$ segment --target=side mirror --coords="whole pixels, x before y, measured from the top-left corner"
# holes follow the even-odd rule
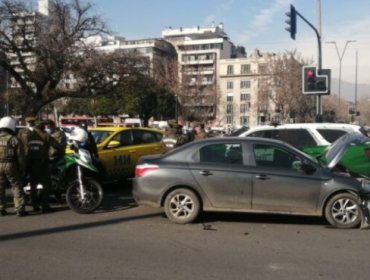
[[[115,148],[120,146],[120,142],[115,140],[112,140],[108,143],[107,148]]]
[[[316,169],[313,165],[305,163],[302,163],[301,170],[305,172],[305,173],[311,175],[309,174],[313,174],[316,170]]]

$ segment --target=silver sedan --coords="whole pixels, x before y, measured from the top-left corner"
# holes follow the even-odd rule
[[[145,156],[140,159],[136,168],[136,173],[133,183],[133,195],[138,204],[150,205],[156,207],[163,207],[168,218],[176,223],[189,223],[194,221],[201,211],[222,211],[287,214],[298,215],[323,216],[332,225],[339,228],[352,228],[360,225],[362,217],[361,211],[358,205],[359,195],[365,191],[360,180],[343,174],[328,162],[324,164],[281,141],[261,138],[247,138],[221,137],[192,142],[162,155],[150,156]]]

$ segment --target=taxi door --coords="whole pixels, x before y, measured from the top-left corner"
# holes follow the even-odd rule
[[[132,130],[124,130],[114,135],[103,149],[99,151],[99,157],[105,169],[106,174],[109,179],[116,179],[120,178],[129,177],[133,175],[135,166],[138,159],[138,151],[137,146],[133,144]]]

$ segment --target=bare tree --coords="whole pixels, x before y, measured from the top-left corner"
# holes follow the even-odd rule
[[[186,68],[181,69],[181,80],[179,81],[175,90],[179,104],[181,108],[181,114],[183,119],[188,120],[195,120],[205,122],[205,123],[214,119],[216,115],[216,107],[220,96],[218,88],[213,79],[211,80],[206,76],[201,74],[202,68],[198,66],[194,69]]]
[[[116,52],[108,54],[99,52],[85,39],[95,35],[106,33],[107,29],[104,23],[98,16],[90,15],[91,4],[84,4],[79,0],[52,0],[48,15],[44,15],[29,9],[23,0],[0,0],[0,16],[2,20],[0,26],[0,64],[9,74],[13,82],[12,86],[18,88],[22,98],[21,108],[23,115],[36,115],[43,106],[62,97],[84,97],[102,94],[113,89],[124,82],[126,77],[131,73],[138,70],[134,59],[120,52]]]
[[[291,118],[301,121],[311,120],[314,112],[314,98],[311,96],[306,96],[302,95],[301,82],[302,65],[308,64],[301,59],[299,54],[295,51],[287,52],[280,55],[271,55],[267,58],[266,63],[259,81],[259,89],[257,105],[260,111],[267,114],[274,107],[275,112],[280,116],[282,121],[287,121]]]

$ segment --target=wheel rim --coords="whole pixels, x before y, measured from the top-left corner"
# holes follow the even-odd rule
[[[348,224],[352,223],[358,219],[359,215],[359,211],[358,206],[352,199],[346,198],[341,198],[343,199],[338,199],[333,205],[331,211],[332,216],[335,221],[342,224]]]
[[[99,190],[95,185],[88,182],[85,182],[85,188],[84,199],[82,199],[82,196],[80,191],[80,187],[76,184],[71,191],[71,201],[74,206],[80,209],[84,209],[87,210],[95,207],[99,200]]]
[[[170,201],[169,208],[172,215],[177,218],[186,218],[192,215],[192,214],[194,210],[194,203],[191,197],[185,194],[176,194]]]

